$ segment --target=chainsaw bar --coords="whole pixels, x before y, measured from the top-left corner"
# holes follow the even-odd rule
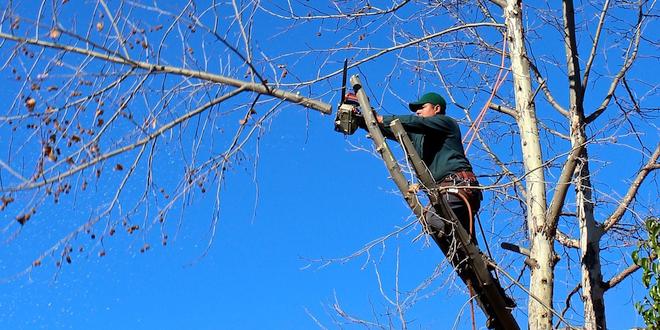
[[[345,59],[343,67],[342,81],[341,98],[340,105],[344,103],[345,101],[346,90],[347,74],[347,59]]]

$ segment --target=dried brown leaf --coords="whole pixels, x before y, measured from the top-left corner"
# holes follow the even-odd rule
[[[20,215],[16,217],[16,221],[21,225],[24,225],[30,218],[32,214],[33,213],[26,213],[21,215]]]
[[[30,97],[27,97],[25,101],[25,106],[29,109],[27,110],[31,111],[35,108],[36,104],[36,100],[34,98]]]
[[[57,28],[54,28],[50,30],[49,34],[50,38],[55,39],[59,38],[61,34],[61,30],[60,32]]]

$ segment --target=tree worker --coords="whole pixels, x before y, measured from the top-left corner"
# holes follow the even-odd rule
[[[473,218],[479,210],[482,197],[481,191],[473,188],[479,186],[471,165],[465,154],[461,139],[460,129],[456,121],[452,118],[446,115],[446,100],[437,93],[430,92],[425,94],[417,101],[409,103],[409,109],[417,115],[394,115],[386,116],[376,115],[379,126],[386,138],[396,139],[389,125],[393,120],[398,119],[409,136],[417,152],[429,169],[438,186],[443,187],[453,187],[445,190],[443,194],[451,208],[465,229],[470,233],[475,244],[476,243]],[[426,215],[428,223],[433,229],[445,232],[444,223],[437,215],[431,213]],[[359,126],[366,129],[366,125],[362,122]]]
[[[456,121],[452,118],[446,115],[446,100],[437,93],[430,92],[425,94],[417,101],[409,103],[409,109],[417,115],[398,115],[382,116],[374,113],[380,129],[385,137],[396,140],[394,133],[388,125],[397,118],[410,138],[416,151],[430,171],[436,183],[441,189],[441,196],[446,199],[449,205],[463,227],[470,235],[473,243],[477,245],[473,219],[480,207],[482,196],[478,181],[472,170],[472,166],[466,156],[462,143],[460,129]],[[444,235],[450,234],[452,228],[447,228],[445,219],[433,212],[427,212],[426,221],[431,230],[439,232]],[[507,307],[512,308],[516,306],[515,301],[509,297],[495,278],[498,283],[497,287],[501,294]],[[359,116],[358,127],[368,129],[363,118]],[[350,95],[350,101],[357,105],[357,99],[355,95]],[[455,270],[460,274],[465,269],[461,267]]]

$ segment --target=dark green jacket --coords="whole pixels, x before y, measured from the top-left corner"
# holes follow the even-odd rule
[[[388,125],[395,119],[399,119],[402,125],[410,137],[415,148],[418,153],[430,170],[436,182],[439,182],[447,175],[458,170],[471,170],[472,168],[465,154],[462,143],[460,129],[455,120],[445,115],[437,115],[425,118],[414,115],[383,116],[383,125],[380,126],[385,136],[391,139],[395,138],[393,133]]]

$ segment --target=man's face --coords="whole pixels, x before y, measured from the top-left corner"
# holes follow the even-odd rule
[[[430,103],[425,103],[422,108],[418,109],[416,112],[417,115],[421,117],[431,117],[435,115],[440,112],[441,108],[439,105],[434,105]]]

